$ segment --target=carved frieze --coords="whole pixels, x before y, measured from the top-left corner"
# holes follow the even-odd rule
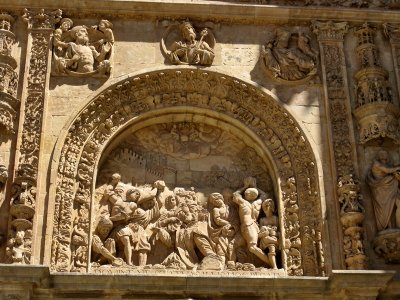
[[[112,29],[113,25],[109,20],[100,20],[98,25],[88,27],[84,25],[73,26],[73,21],[68,18],[63,18],[60,22],[59,28],[55,29],[53,39],[53,58],[52,75],[59,76],[92,77],[109,77],[111,69],[111,63],[110,61],[114,45],[114,37]]]
[[[393,104],[392,93],[390,85],[388,81],[388,74],[381,66],[376,45],[374,43],[374,35],[375,29],[367,24],[365,24],[355,32],[358,38],[358,45],[356,51],[358,55],[361,68],[355,75],[356,82],[356,108],[353,113],[359,124],[359,139],[362,144],[374,139],[381,138],[390,138],[399,144],[398,125],[398,118],[400,111],[398,107]]]
[[[269,77],[281,83],[303,83],[309,80],[315,76],[317,72],[317,60],[318,52],[310,45],[311,39],[307,34],[301,32],[297,34],[292,34],[289,30],[278,28],[273,39],[269,40],[262,48],[261,54],[262,64]],[[294,36],[296,35],[297,44],[293,45]]]
[[[214,35],[211,29],[207,28],[201,28],[197,31],[191,22],[187,21],[183,21],[183,22],[171,24],[170,23],[161,41],[161,49],[165,58],[169,63],[179,65],[202,65],[207,66],[212,65],[215,56],[214,49],[216,43]],[[178,32],[182,37],[176,38]]]
[[[263,4],[285,6],[307,6],[314,7],[312,6],[331,7],[335,7],[358,8],[377,8],[398,9],[400,8],[400,4],[399,0],[293,0],[289,1],[285,0],[225,0],[231,2],[254,3],[259,4]]]
[[[166,108],[186,106],[185,111],[209,110],[222,112],[247,126],[264,141],[272,156],[282,183],[281,190],[286,189],[286,181],[292,177],[290,191],[296,192],[277,196],[277,199],[291,197],[286,203],[291,215],[282,207],[283,228],[279,228],[280,233],[273,232],[275,228],[267,229],[271,237],[264,244],[266,254],[281,251],[284,260],[276,260],[278,268],[280,264],[290,275],[323,274],[323,251],[321,244],[320,206],[318,192],[318,179],[313,155],[308,143],[295,122],[276,102],[253,87],[224,75],[192,69],[181,69],[172,71],[154,72],[126,80],[113,86],[95,98],[71,126],[60,154],[55,202],[55,213],[51,265],[53,270],[65,272],[72,270],[79,271],[92,270],[89,259],[93,253],[93,245],[89,243],[91,233],[87,222],[89,213],[95,209],[91,203],[92,196],[102,198],[104,193],[92,191],[93,181],[96,176],[94,172],[103,150],[115,134],[136,116],[152,111],[162,112]],[[118,257],[127,262],[123,245],[117,246],[121,254],[116,256],[105,245],[106,241],[99,236],[98,251],[103,251],[108,264],[120,265],[121,260],[112,259]],[[180,139],[186,147],[189,141],[194,145],[198,142],[197,138],[188,137],[187,132],[203,132],[198,128],[194,131],[181,127],[176,133],[172,129],[173,137]],[[297,241],[296,231],[300,232],[300,238],[307,235],[307,242],[302,244]],[[274,234],[281,238],[282,250],[276,247]],[[111,223],[103,219],[101,226],[110,231]],[[175,194],[186,193],[193,194],[193,190],[189,187]],[[285,236],[291,224],[293,228],[287,243]],[[173,265],[178,261],[175,255],[169,258],[168,262]],[[240,192],[236,198],[239,203],[245,195]],[[145,188],[151,180],[137,186],[141,189]],[[176,154],[176,147],[166,152]],[[178,153],[199,153],[185,150]],[[171,130],[166,130],[166,135],[171,137]],[[241,265],[240,269],[245,270],[247,265]],[[127,178],[125,182],[135,187]],[[297,206],[299,217],[295,218]],[[253,247],[250,251],[260,251]],[[114,256],[109,256],[105,249]],[[207,260],[200,264],[211,262]],[[258,248],[264,247],[259,243]],[[204,142],[204,135],[200,140]],[[220,190],[213,190],[222,194]]]

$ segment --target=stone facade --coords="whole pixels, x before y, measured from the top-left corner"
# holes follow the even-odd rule
[[[0,199],[0,299],[168,299],[204,298],[209,299],[397,299],[400,295],[400,189],[399,119],[400,113],[400,1],[348,1],[73,1],[69,2],[20,0],[11,2],[0,0]]]

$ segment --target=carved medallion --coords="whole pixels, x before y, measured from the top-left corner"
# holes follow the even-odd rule
[[[56,76],[97,77],[107,77],[110,75],[111,67],[110,61],[113,49],[114,39],[112,28],[112,23],[107,20],[101,20],[98,25],[88,27],[84,25],[73,26],[73,21],[68,18],[61,19],[59,28],[55,29],[53,40],[53,63],[52,74]]]
[[[317,71],[317,65],[316,67],[318,53],[310,44],[311,38],[304,33],[294,34],[287,30],[278,28],[275,33],[275,37],[266,42],[261,51],[261,58],[264,69],[269,76],[271,78],[281,83],[289,83],[298,84],[305,83],[316,75]]]
[[[215,40],[213,33],[209,28],[201,28],[198,30],[195,29],[192,23],[188,21],[184,21],[184,22],[173,24],[168,27],[161,41],[161,48],[164,56],[171,64],[182,65],[188,64],[189,65],[203,65],[207,66],[212,65],[215,56],[214,52]]]

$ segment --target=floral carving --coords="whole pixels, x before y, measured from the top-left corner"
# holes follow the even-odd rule
[[[32,223],[35,212],[36,198],[36,185],[38,173],[38,166],[40,142],[47,75],[47,65],[50,36],[54,23],[58,21],[61,14],[60,10],[48,13],[43,10],[37,12],[33,12],[25,9],[22,17],[28,24],[28,28],[33,29],[30,33],[31,45],[31,53],[28,65],[27,80],[27,85],[25,103],[24,120],[22,128],[20,144],[20,156],[16,171],[16,175],[12,187],[12,193],[10,207],[10,212],[11,218],[7,248],[7,254],[9,263],[30,264],[32,240]]]
[[[215,73],[189,69],[172,71],[155,72],[126,80],[113,86],[93,100],[71,126],[62,149],[59,164],[58,182],[55,206],[55,215],[51,264],[53,270],[62,271],[78,270],[85,270],[89,263],[86,248],[90,246],[85,239],[90,234],[84,224],[80,227],[74,228],[79,222],[79,218],[85,218],[85,214],[94,209],[90,204],[90,199],[95,196],[89,187],[93,185],[95,165],[104,146],[120,128],[133,117],[151,110],[184,105],[188,107],[207,109],[215,108],[236,119],[255,132],[264,142],[272,156],[282,183],[295,174],[298,176],[296,183],[297,197],[292,199],[291,207],[297,204],[300,211],[304,211],[303,219],[294,220],[296,229],[305,226],[316,231],[310,237],[312,242],[301,246],[291,247],[284,254],[291,263],[289,275],[321,274],[320,266],[323,260],[323,252],[319,255],[321,259],[314,258],[316,251],[320,238],[316,232],[321,232],[320,224],[315,220],[320,219],[318,194],[318,179],[313,155],[308,143],[295,123],[284,110],[268,97],[256,89],[228,76],[221,76]],[[109,257],[109,262],[113,265],[113,258]],[[177,260],[171,256],[171,263]],[[284,208],[282,215],[288,214]],[[257,103],[257,112],[253,109]],[[302,257],[307,263],[302,264]],[[96,110],[96,114],[91,113]]]
[[[18,74],[13,70],[17,67],[17,63],[12,54],[12,48],[15,43],[15,36],[11,30],[14,19],[9,13],[0,13],[0,126],[4,127],[7,133],[14,133],[15,120],[19,104],[18,100],[16,97],[18,81]]]
[[[318,35],[318,39],[322,50],[322,63],[324,66],[324,83],[327,87],[326,93],[327,104],[329,108],[329,117],[331,121],[331,127],[332,139],[331,143],[334,157],[334,165],[338,183],[336,193],[338,201],[338,210],[340,211],[343,234],[343,248],[345,256],[346,269],[365,269],[367,258],[364,252],[363,239],[363,231],[362,222],[364,219],[363,208],[360,203],[359,184],[353,177],[355,170],[353,152],[354,138],[350,129],[352,127],[351,120],[350,101],[347,86],[345,63],[345,58],[343,50],[343,38],[348,29],[347,23],[320,22],[316,21],[312,25],[314,32]]]

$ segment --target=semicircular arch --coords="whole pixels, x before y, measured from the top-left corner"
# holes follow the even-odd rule
[[[130,76],[108,87],[90,101],[73,120],[64,137],[58,142],[59,152],[56,156],[57,170],[51,182],[55,182],[53,240],[51,255],[51,270],[64,272],[74,270],[86,270],[88,265],[90,200],[92,196],[96,165],[108,143],[120,132],[130,125],[135,119],[150,113],[165,112],[180,108],[194,115],[206,112],[235,126],[239,126],[249,136],[260,142],[260,151],[264,151],[268,157],[278,185],[285,242],[285,265],[289,275],[320,275],[322,271],[320,264],[323,253],[316,253],[315,242],[322,230],[322,223],[319,182],[316,158],[306,136],[290,113],[271,95],[239,79],[212,71],[189,68],[176,69],[149,72],[136,76]],[[77,230],[83,241],[74,239]]]

